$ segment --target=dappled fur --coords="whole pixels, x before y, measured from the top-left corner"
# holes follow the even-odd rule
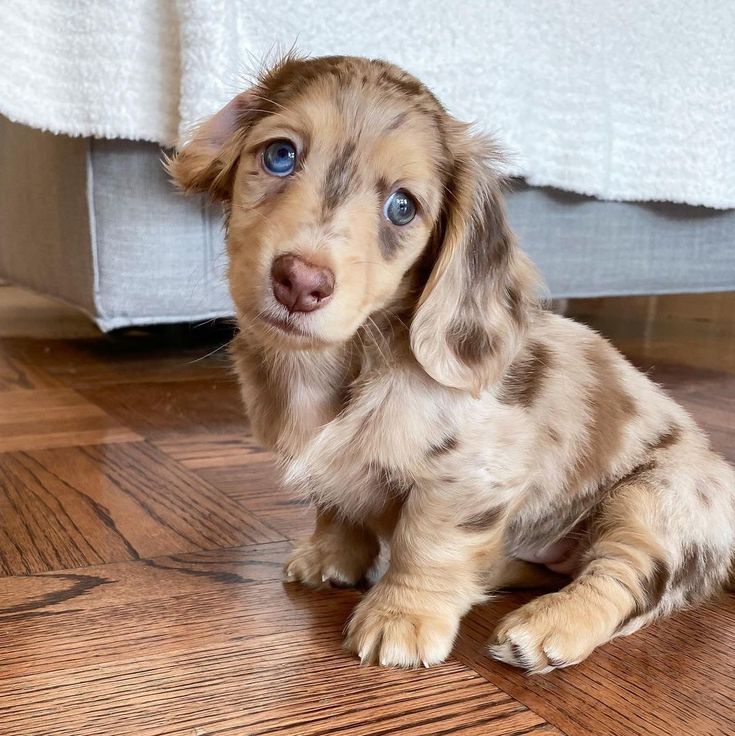
[[[489,650],[496,657],[538,673],[577,662],[614,636],[630,633],[652,619],[715,594],[730,575],[735,544],[735,473],[715,454],[689,416],[595,332],[541,309],[536,272],[516,243],[505,219],[496,145],[450,117],[423,84],[389,63],[332,56],[309,60],[286,56],[212,119],[199,126],[168,165],[174,180],[186,191],[204,193],[225,204],[228,223],[229,281],[241,331],[231,347],[254,432],[279,458],[285,484],[317,505],[316,533],[297,548],[285,568],[288,578],[310,584],[357,584],[377,561],[381,542],[391,549],[387,571],[358,606],[348,628],[347,646],[364,660],[403,666],[438,663],[449,654],[462,616],[490,591],[506,585],[537,585],[571,576],[565,589],[539,597],[501,621]],[[335,291],[327,305],[313,312],[289,314],[273,297],[269,274],[274,258],[292,253],[335,274]],[[298,164],[292,177],[268,176],[260,162],[264,145],[288,137],[298,148]],[[419,212],[412,223],[397,228],[383,216],[383,202],[400,186],[415,198]]]

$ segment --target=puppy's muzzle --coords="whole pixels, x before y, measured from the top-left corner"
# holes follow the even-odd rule
[[[333,293],[335,280],[334,274],[330,269],[314,265],[295,255],[289,254],[278,257],[274,260],[271,270],[272,287],[275,299],[292,313],[300,312],[304,313],[314,311],[325,305],[330,299]]]

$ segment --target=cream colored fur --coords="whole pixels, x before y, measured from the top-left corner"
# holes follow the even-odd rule
[[[391,549],[387,572],[361,601],[350,621],[346,643],[363,661],[398,667],[441,663],[451,650],[462,615],[496,588],[545,582],[547,568],[573,578],[562,590],[543,595],[501,621],[490,649],[492,656],[539,673],[576,663],[613,637],[631,632],[655,618],[716,593],[729,577],[735,548],[735,472],[715,453],[687,413],[592,330],[543,310],[536,299],[536,274],[506,225],[493,146],[452,119],[421,84],[394,66],[362,59],[335,57],[311,60],[286,58],[210,123],[205,123],[169,165],[183,189],[209,192],[227,206],[230,283],[241,330],[232,347],[247,410],[258,438],[278,455],[286,486],[315,504],[319,517],[314,535],[295,549],[286,577],[309,585],[358,583],[374,563],[382,545]],[[335,273],[335,294],[327,306],[312,313],[288,315],[271,295],[270,264],[283,253],[294,253]],[[300,166],[286,181],[269,176],[260,163],[264,144],[287,136],[298,147]],[[416,220],[400,229],[384,220],[383,201],[398,186],[410,192],[419,205]]]

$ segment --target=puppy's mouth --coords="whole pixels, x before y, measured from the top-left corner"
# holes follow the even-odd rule
[[[273,314],[267,313],[260,316],[263,322],[281,332],[293,337],[301,337],[303,338],[312,337],[311,333],[307,331],[302,323],[302,315],[294,314]]]

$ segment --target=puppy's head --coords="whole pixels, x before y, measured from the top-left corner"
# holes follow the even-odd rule
[[[287,57],[200,127],[168,166],[174,179],[186,191],[206,192],[225,203],[228,216],[229,281],[242,329],[283,349],[313,348],[348,341],[371,314],[411,302],[410,346],[427,373],[443,384],[476,393],[499,375],[516,352],[533,304],[534,271],[516,247],[505,220],[492,144],[449,116],[433,95],[416,79],[388,63],[352,57],[327,57],[307,60]]]

